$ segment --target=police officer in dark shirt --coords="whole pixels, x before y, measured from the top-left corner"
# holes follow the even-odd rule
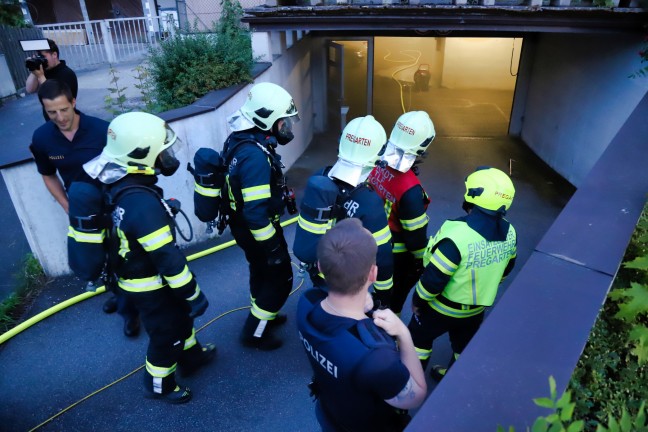
[[[417,407],[424,401],[427,389],[423,370],[418,360],[410,334],[404,323],[389,309],[373,311],[372,319],[366,315],[374,305],[368,290],[377,278],[376,254],[377,246],[371,233],[356,218],[340,221],[319,240],[317,251],[319,269],[325,276],[329,291],[314,289],[307,291],[300,299],[297,312],[299,335],[314,372],[311,388],[317,399],[316,414],[323,431],[400,431],[406,425],[408,417],[394,409],[408,409]]]
[[[59,48],[53,40],[47,39],[50,49],[36,52],[47,60],[47,65],[44,69],[42,65],[38,69],[31,71],[26,81],[26,89],[27,93],[35,93],[46,80],[55,79],[65,83],[71,90],[73,98],[76,99],[78,92],[78,81],[75,72],[67,66],[65,60],[59,60]],[[44,109],[43,115],[46,122],[50,119]]]
[[[76,181],[94,182],[83,170],[82,165],[100,154],[105,145],[108,127],[108,123],[101,119],[85,115],[76,109],[76,101],[69,87],[60,80],[47,80],[41,87],[38,94],[40,101],[50,120],[40,127],[34,132],[30,149],[34,157],[37,168],[48,190],[65,211],[69,213],[69,205],[67,191],[72,183]],[[125,321],[124,334],[129,337],[138,335],[140,326],[136,310],[123,298],[110,298],[104,306],[104,311],[108,313],[118,311]]]

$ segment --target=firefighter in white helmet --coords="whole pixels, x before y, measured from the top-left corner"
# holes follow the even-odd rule
[[[334,165],[320,170],[309,179],[300,208],[300,212],[293,250],[295,254],[308,268],[314,285],[326,289],[325,282],[326,275],[320,275],[315,264],[317,260],[316,249],[320,237],[338,221],[347,218],[358,218],[366,229],[371,232],[378,246],[376,261],[378,272],[376,280],[373,285],[373,295],[376,306],[388,308],[391,296],[393,267],[391,237],[382,201],[379,196],[367,182],[367,177],[374,167],[386,143],[386,134],[383,127],[371,115],[354,119],[347,124],[342,133],[339,143],[338,160]]]
[[[396,122],[392,131],[385,150],[381,156],[381,161],[370,174],[368,181],[383,199],[393,240],[394,284],[390,307],[396,313],[400,313],[409,292],[423,272],[423,256],[428,239],[427,234],[428,218],[426,210],[430,200],[417,177],[418,171],[415,165],[435,137],[434,126],[428,114],[423,111],[412,111],[401,115]]]
[[[180,142],[173,130],[160,117],[142,112],[130,112],[117,117],[109,124],[106,147],[99,156],[84,165],[86,172],[107,186],[107,198],[112,210],[112,221],[109,255],[111,266],[117,277],[118,287],[136,306],[149,337],[144,378],[146,393],[149,397],[175,404],[187,402],[191,399],[191,390],[176,383],[176,370],[182,375],[190,375],[214,357],[215,347],[210,344],[203,346],[197,341],[193,324],[194,318],[203,314],[208,307],[208,303],[175,240],[175,225],[169,205],[163,198],[163,190],[157,186],[157,175],[171,176],[178,168],[179,162],[174,153]]]
[[[251,308],[243,327],[241,337],[242,345],[263,350],[275,350],[283,344],[273,333],[272,329],[286,321],[286,315],[278,313],[285,303],[292,288],[293,278],[291,261],[280,221],[287,205],[294,205],[287,187],[280,156],[276,150],[278,145],[288,144],[294,137],[293,127],[299,120],[298,112],[290,94],[280,86],[270,83],[259,83],[252,87],[243,106],[228,118],[228,123],[232,132],[224,144],[222,156],[228,166],[225,186],[221,194],[228,203],[229,225],[233,236],[244,252],[249,265],[249,277]]]

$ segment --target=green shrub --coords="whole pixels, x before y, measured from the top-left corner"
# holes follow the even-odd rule
[[[40,291],[47,281],[47,279],[38,260],[31,254],[31,253],[26,255],[23,261],[19,272],[14,276],[16,280],[17,284],[15,292],[0,303],[0,333],[4,333],[13,327],[25,310],[26,306],[30,304],[32,299]]]
[[[251,73],[253,62],[250,32],[239,23],[243,13],[241,7],[236,0],[223,0],[223,13],[212,34],[199,33],[187,34],[178,34],[162,42],[159,48],[151,49],[148,60],[150,67],[150,79],[155,90],[156,103],[161,111],[189,105],[210,91],[227,87],[244,82],[251,82]]]

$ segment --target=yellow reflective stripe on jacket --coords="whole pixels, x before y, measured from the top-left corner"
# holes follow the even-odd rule
[[[105,229],[103,229],[97,233],[91,233],[79,231],[75,230],[73,227],[69,226],[68,229],[68,237],[73,238],[76,242],[81,243],[87,243],[100,244],[104,242],[105,236]]]
[[[372,234],[375,239],[378,246],[380,246],[387,243],[391,240],[391,231],[390,231],[388,226],[385,226],[384,228]]]
[[[415,350],[419,360],[427,360],[431,356],[432,350],[433,349],[429,349],[429,350],[416,347],[415,346]]]
[[[193,276],[186,264],[183,269],[179,274],[172,276],[164,276],[164,278],[167,282],[171,288],[178,288],[183,286],[190,282],[193,278]]]
[[[210,197],[216,197],[220,196],[221,190],[220,188],[208,188],[201,185],[195,182],[195,186],[194,191],[199,194],[203,196]]]
[[[191,348],[197,344],[196,333],[195,335],[195,330],[196,329],[192,328],[192,332],[189,338],[185,339],[184,346],[183,350],[187,350]]]
[[[434,299],[438,294],[433,294],[427,291],[419,280],[417,282],[415,286],[416,292],[419,296],[422,299],[429,302],[430,301]]]
[[[434,265],[438,270],[447,275],[451,276],[457,271],[458,265],[449,260],[438,248],[432,255],[430,259],[430,264]]]
[[[329,220],[324,223],[319,223],[319,224],[311,222],[303,218],[300,214],[298,217],[298,223],[299,227],[306,231],[317,235],[321,235],[325,234],[328,230],[332,228],[333,220]]]
[[[154,365],[149,362],[147,357],[146,362],[146,369],[148,373],[154,377],[160,378],[164,378],[170,375],[176,371],[177,367],[177,363],[170,367],[159,367]]]
[[[253,300],[252,302],[251,309],[251,313],[257,318],[261,320],[271,320],[275,319],[278,313],[276,312],[271,312],[261,309]]]
[[[251,229],[250,231],[255,239],[255,240],[259,241],[263,241],[267,240],[273,236],[275,235],[276,231],[273,225],[272,224],[268,224],[267,226],[260,229],[254,230]]]
[[[393,244],[393,247],[392,252],[395,253],[403,253],[407,252],[407,248],[405,244],[406,243],[397,242]]]
[[[426,249],[425,247],[415,251],[410,252],[413,254],[415,258],[419,259],[423,259]]]
[[[448,306],[441,303],[438,299],[434,298],[428,302],[431,308],[444,315],[456,318],[464,318],[471,317],[483,312],[484,308],[482,305],[473,309],[469,309],[469,306],[465,306],[466,309],[456,309]]]
[[[391,201],[387,199],[385,201],[384,208],[386,215],[387,218],[389,219],[393,205],[394,203]]]
[[[156,290],[162,288],[164,284],[161,277],[158,275],[150,277],[135,279],[126,279],[118,278],[118,286],[126,291],[133,292],[143,292]]]
[[[244,202],[248,202],[263,199],[267,199],[271,197],[271,192],[269,183],[264,185],[262,185],[246,188],[241,189],[242,197]]]
[[[186,299],[188,301],[192,301],[196,299],[199,295],[201,291],[198,285],[196,283],[196,287],[194,292],[191,296]]]
[[[117,233],[120,240],[120,244],[118,254],[123,258],[127,257],[126,256],[130,251],[130,246],[127,238],[125,234],[121,229],[117,228]]]
[[[173,238],[172,234],[168,225],[165,226],[143,237],[137,239],[140,244],[141,244],[145,251],[149,252],[154,251],[160,248],[165,245],[173,242]]]
[[[420,216],[412,219],[406,220],[400,220],[402,226],[404,230],[411,231],[421,228],[427,224],[430,218],[425,213]]]
[[[389,279],[382,281],[378,281],[378,280],[373,283],[375,289],[378,290],[383,291],[391,289],[393,286],[393,279],[391,276]]]

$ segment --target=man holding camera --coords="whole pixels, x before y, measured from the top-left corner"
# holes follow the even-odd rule
[[[59,60],[59,48],[53,40],[47,39],[50,50],[39,50],[36,55],[31,57],[26,60],[26,66],[31,72],[26,81],[25,85],[27,93],[35,93],[46,80],[51,79],[56,79],[65,83],[71,89],[73,98],[76,99],[78,91],[78,84],[77,77],[74,71],[66,65],[65,60]],[[49,117],[43,108],[43,114],[45,121],[49,121]]]

